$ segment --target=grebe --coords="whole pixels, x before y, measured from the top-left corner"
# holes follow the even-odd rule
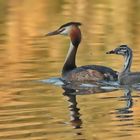
[[[62,71],[62,79],[67,82],[77,81],[80,82],[84,82],[89,81],[94,82],[102,80],[117,80],[118,75],[116,74],[118,73],[110,68],[103,66],[93,65],[89,65],[78,67],[76,67],[76,65],[75,60],[78,47],[81,41],[81,32],[79,28],[79,26],[82,24],[79,22],[70,22],[61,26],[61,27],[54,31],[47,34],[46,35],[46,36],[59,35],[57,34],[68,36],[70,37],[70,47],[68,51]]]
[[[118,77],[118,81],[119,79],[120,84],[124,85],[128,85],[133,84],[140,83],[140,72],[131,72],[130,68],[131,68],[132,59],[133,55],[132,50],[126,45],[121,45],[121,46],[111,51],[107,52],[107,54],[115,54],[124,56],[125,62],[124,61],[124,66],[122,70],[119,74]]]

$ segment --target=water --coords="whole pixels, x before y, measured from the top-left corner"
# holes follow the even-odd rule
[[[140,114],[139,110],[140,106],[140,96],[139,94],[140,86],[135,85],[131,88],[123,87],[116,88],[117,84],[109,85],[102,85],[102,87],[94,85],[84,85],[77,87],[71,87],[78,90],[68,90],[68,87],[61,88],[62,84],[59,80],[54,78],[60,77],[61,70],[67,52],[69,41],[68,37],[57,36],[48,38],[44,37],[44,34],[57,28],[61,25],[69,21],[79,21],[83,23],[81,27],[83,36],[81,44],[78,50],[77,61],[77,65],[94,64],[105,65],[114,68],[116,71],[121,69],[123,61],[122,57],[110,55],[106,55],[105,52],[114,48],[120,44],[127,44],[133,49],[134,53],[132,68],[133,71],[140,71],[140,50],[139,46],[140,42],[140,9],[140,1],[125,0],[121,1],[107,0],[94,1],[86,0],[77,1],[71,0],[56,1],[48,0],[23,0],[25,1],[11,0],[8,1],[0,0],[0,49],[0,98],[0,140],[10,140],[14,139],[25,140],[91,140],[95,139],[112,140],[125,140],[140,139]],[[50,85],[46,82],[49,78],[53,78]]]

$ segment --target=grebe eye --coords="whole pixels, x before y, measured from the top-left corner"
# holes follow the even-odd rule
[[[63,32],[65,29],[66,28],[63,28],[59,29],[59,32]]]
[[[125,52],[127,52],[127,49],[125,48],[120,48],[120,51]]]

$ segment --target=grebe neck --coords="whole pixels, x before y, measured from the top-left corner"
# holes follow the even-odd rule
[[[131,65],[132,61],[132,56],[133,58],[132,52],[129,52],[125,57],[125,61],[124,66],[122,72],[123,73],[130,72]]]
[[[79,28],[74,26],[71,31],[69,35],[70,37],[70,46],[65,60],[62,72],[62,76],[63,75],[67,72],[73,70],[75,67],[76,69],[76,61],[75,63],[76,59],[76,55],[78,47],[81,41],[81,33]]]
[[[63,75],[65,72],[73,69],[76,68],[76,64],[75,59],[76,57],[77,47],[76,47],[71,43],[70,42],[70,47],[67,54],[64,64],[62,72]]]

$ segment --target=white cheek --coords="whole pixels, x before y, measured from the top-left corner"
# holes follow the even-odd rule
[[[123,52],[118,52],[118,54],[123,55]]]
[[[123,52],[119,52],[119,54],[125,56],[125,53]]]
[[[70,31],[71,28],[70,27],[66,27],[68,28],[64,28],[66,29],[59,34],[63,35],[68,35]]]

